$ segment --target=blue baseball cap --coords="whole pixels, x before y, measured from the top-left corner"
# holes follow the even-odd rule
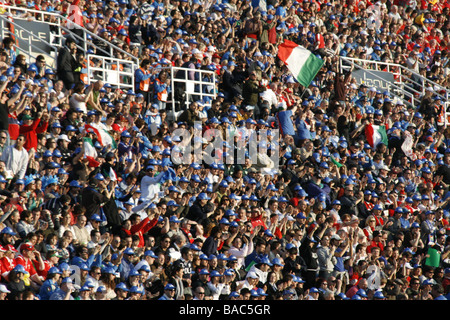
[[[118,289],[128,292],[129,290],[126,285],[125,283],[121,282],[122,283],[118,283],[115,287],[115,289]]]
[[[155,255],[154,251],[150,250],[148,250],[144,252],[144,256],[149,256],[156,259],[157,258],[158,258],[156,254]]]
[[[205,193],[200,193],[197,198],[200,200],[209,200],[212,198],[208,197],[209,196]]]
[[[103,181],[105,179],[103,175],[101,173],[97,173],[94,177],[96,180]]]

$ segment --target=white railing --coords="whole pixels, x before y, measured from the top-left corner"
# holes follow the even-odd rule
[[[0,4],[0,8],[3,12],[2,20],[9,21],[15,19],[28,19],[32,21],[45,23],[51,26],[50,36],[51,44],[39,38],[52,48],[51,59],[54,63],[50,67],[56,68],[57,51],[65,45],[65,40],[70,37],[76,40],[78,50],[85,54],[87,59],[89,54],[92,59],[96,59],[96,66],[102,67],[89,66],[88,81],[91,82],[100,79],[110,84],[119,88],[133,88],[134,76],[134,70],[139,66],[139,58],[120,48],[96,34],[84,28],[81,37],[66,26],[74,23],[57,12],[48,12],[22,7],[9,6]],[[26,55],[31,57],[31,48],[17,48]],[[7,24],[2,27],[1,33],[8,32]],[[96,44],[96,43],[103,44],[104,49]],[[94,51],[94,55],[90,54],[90,49]],[[120,55],[125,59],[117,59]],[[100,69],[105,66],[105,70]],[[113,68],[117,65],[118,69]],[[21,27],[15,26],[16,29]],[[50,54],[44,53],[48,56]]]
[[[445,117],[445,121],[444,123],[446,129],[450,123],[450,110],[447,110],[450,108],[449,93],[447,92],[446,98],[444,102]]]
[[[373,77],[382,80],[379,76],[371,72],[371,70],[388,72],[394,74],[394,82],[390,91],[398,97],[404,100],[404,103],[411,104],[415,107],[418,100],[420,102],[420,97],[425,94],[426,89],[429,87],[433,88],[435,94],[445,101],[450,93],[449,89],[440,85],[437,83],[402,65],[379,61],[358,59],[347,57],[340,57],[341,62],[347,62],[347,67],[345,63],[341,63],[341,69],[349,68],[352,64],[355,68],[362,69]],[[440,93],[444,90],[444,94]]]
[[[188,107],[191,101],[203,101],[206,108],[211,106],[210,101],[216,98],[217,91],[216,84],[216,73],[212,71],[206,70],[177,67],[157,67],[155,68],[150,68],[151,72],[157,75],[163,70],[167,71],[171,81],[171,91],[167,104],[171,105],[172,110],[167,112],[168,118],[170,120],[176,120],[181,113]],[[189,72],[195,72],[195,76],[196,80],[189,79]],[[182,93],[182,97],[178,97],[178,93]]]
[[[100,80],[116,86],[120,89],[123,88],[134,90],[134,65],[131,61],[115,58],[110,58],[92,54],[88,54],[86,67],[89,81],[89,83],[93,81]]]
[[[44,56],[46,63],[47,68],[56,68],[56,60],[58,49],[55,45],[39,37],[31,31],[30,31],[14,22],[12,19],[0,15],[0,35],[2,39],[8,37],[17,38],[17,33],[21,34],[22,45],[26,42],[26,47],[14,45],[15,49],[18,54],[23,54],[27,57],[27,61],[30,63],[34,62],[33,59],[38,55]],[[36,41],[45,44],[49,49],[50,53],[44,50],[34,43]],[[10,26],[13,26],[16,33],[13,33],[10,28]]]
[[[76,34],[66,26],[75,24],[70,20],[57,12],[49,12],[32,9],[25,7],[18,7],[0,4],[0,7],[5,13],[17,18],[31,18],[35,21],[41,21],[55,27],[52,31],[54,45],[58,47],[64,46],[66,38],[70,36],[74,38],[78,42],[77,47],[86,54],[89,49],[95,49],[96,54],[100,55],[104,55],[112,57],[116,56],[117,52],[121,53],[125,58],[129,59],[139,66],[139,58],[124,50],[85,28],[82,28],[83,32],[83,37]],[[105,44],[106,50],[95,44],[96,41]]]

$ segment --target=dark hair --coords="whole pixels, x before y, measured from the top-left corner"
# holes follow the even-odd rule
[[[66,45],[67,46],[72,43],[76,43],[75,39],[71,37],[70,37],[68,38],[67,38],[65,43]]]
[[[32,214],[33,213],[29,210],[23,210],[20,215],[20,219],[22,220],[31,216]]]
[[[141,63],[141,67],[146,67],[150,64],[150,60],[148,59],[143,59]]]
[[[210,237],[214,237],[213,238],[217,236],[217,234],[221,233],[220,232],[220,228],[218,226],[214,226],[211,230],[210,233]]]
[[[136,213],[132,214],[129,218],[130,222],[133,223],[136,221],[139,216],[140,218],[140,215]]]
[[[189,253],[190,250],[191,252],[191,248],[187,246],[184,246],[180,251],[181,255],[185,255]]]

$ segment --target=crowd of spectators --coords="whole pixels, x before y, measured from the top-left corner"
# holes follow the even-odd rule
[[[132,89],[124,91],[100,79],[86,83],[86,52],[82,52],[77,36],[68,39],[56,58],[58,67],[50,68],[43,54],[31,59],[18,49],[12,36],[3,38],[0,54],[0,263],[1,271],[0,299],[17,300],[348,300],[444,300],[449,298],[450,264],[449,216],[450,204],[450,132],[442,119],[449,76],[450,20],[447,0],[424,1],[382,0],[372,4],[368,1],[265,0],[239,1],[166,0],[162,2],[138,0],[6,1],[2,4],[60,13],[69,17],[74,11],[82,15],[78,24],[140,60]],[[180,128],[205,132],[212,128],[233,136],[235,145],[224,144],[219,153],[223,159],[232,158],[237,145],[245,146],[250,135],[265,130],[281,133],[267,142],[269,155],[275,148],[280,153],[279,164],[261,154],[255,162],[247,155],[242,163],[223,161],[211,164],[199,161],[178,164],[172,156],[186,149],[185,141],[171,133]],[[404,65],[435,84],[410,101],[355,81],[351,69],[342,70],[340,56]],[[308,88],[300,85],[277,55],[278,46],[286,39],[296,42],[320,57],[325,62]],[[175,87],[177,117],[170,115],[173,105],[168,99],[177,75],[160,67],[175,66],[213,71],[217,80],[211,87],[215,97],[199,100],[194,96],[185,100],[185,86]],[[370,125],[385,127],[387,140],[371,146],[365,129]],[[13,17],[33,19],[33,14],[12,10]],[[92,53],[104,44],[90,35]],[[213,142],[205,137],[196,142],[206,147]],[[405,140],[413,136],[412,144],[405,150]],[[75,28],[76,35],[83,35],[83,28]],[[130,59],[125,53],[116,52],[119,57]]]

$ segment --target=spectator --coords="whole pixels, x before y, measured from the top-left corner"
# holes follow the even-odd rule
[[[20,128],[19,133],[24,135],[25,139],[25,143],[24,146],[25,150],[29,152],[32,149],[37,152],[38,141],[37,140],[37,134],[46,132],[48,125],[48,114],[41,112],[37,114],[37,118],[35,119],[29,115],[25,115],[22,119],[24,122]]]
[[[219,4],[178,1],[165,5],[129,4],[119,1],[94,3],[35,3],[34,10],[74,13],[82,20],[67,36],[67,44],[57,53],[43,54],[27,60],[29,53],[11,38],[3,38],[0,53],[0,220],[3,269],[1,284],[8,285],[9,274],[20,260],[33,279],[21,299],[37,299],[44,277],[54,264],[61,272],[61,279],[71,278],[82,292],[59,291],[58,298],[156,300],[166,293],[165,286],[172,281],[176,290],[167,292],[168,298],[202,299],[202,288],[207,299],[366,300],[443,299],[448,265],[448,196],[449,131],[446,127],[445,98],[448,94],[448,4],[443,2],[423,3],[414,8],[400,3],[382,5],[383,15],[369,15],[378,5],[360,1],[357,5],[301,2],[287,3],[232,2]],[[307,86],[300,83],[279,54],[283,40],[289,40],[311,52],[323,64]],[[126,83],[115,86],[102,64],[92,54],[122,59],[117,70],[128,72],[135,60],[140,68],[117,79]],[[382,89],[358,77],[378,71],[391,75],[406,90]],[[259,153],[254,159],[249,148],[251,137],[261,138],[262,129],[271,132],[266,141],[258,141]],[[48,244],[63,257],[48,257],[42,235],[54,234],[59,238]],[[4,5],[14,20],[30,9],[11,10],[8,0]],[[212,149],[216,157],[211,164],[202,157]],[[72,33],[85,36],[86,42],[73,43]],[[56,60],[56,70],[42,62],[48,58]],[[36,120],[47,111],[47,127]],[[274,151],[280,151],[278,159],[268,159]],[[93,221],[88,225],[79,225],[84,218]],[[104,282],[97,288],[99,271]],[[41,23],[47,22],[51,15],[43,15]],[[53,23],[51,31],[60,32]]]
[[[72,280],[68,277],[62,279],[60,288],[51,295],[49,300],[74,300],[74,297],[71,295],[74,290]]]
[[[140,68],[135,71],[135,93],[137,94],[139,93],[144,95],[144,101],[149,102],[150,83],[152,75],[149,71],[150,61],[151,60],[145,59],[140,63]]]
[[[63,82],[65,89],[68,90],[72,89],[72,88],[75,83],[75,78],[74,73],[77,66],[77,62],[75,59],[75,55],[77,51],[77,45],[75,40],[71,38],[67,38],[64,47],[58,52],[57,67],[57,75]]]
[[[155,95],[154,99],[158,105],[158,110],[165,110],[166,108],[166,103],[169,99],[169,95],[171,92],[170,82],[170,78],[168,77],[168,73],[164,70],[159,73],[159,74],[157,78],[155,79],[154,83],[154,87],[153,91]]]

